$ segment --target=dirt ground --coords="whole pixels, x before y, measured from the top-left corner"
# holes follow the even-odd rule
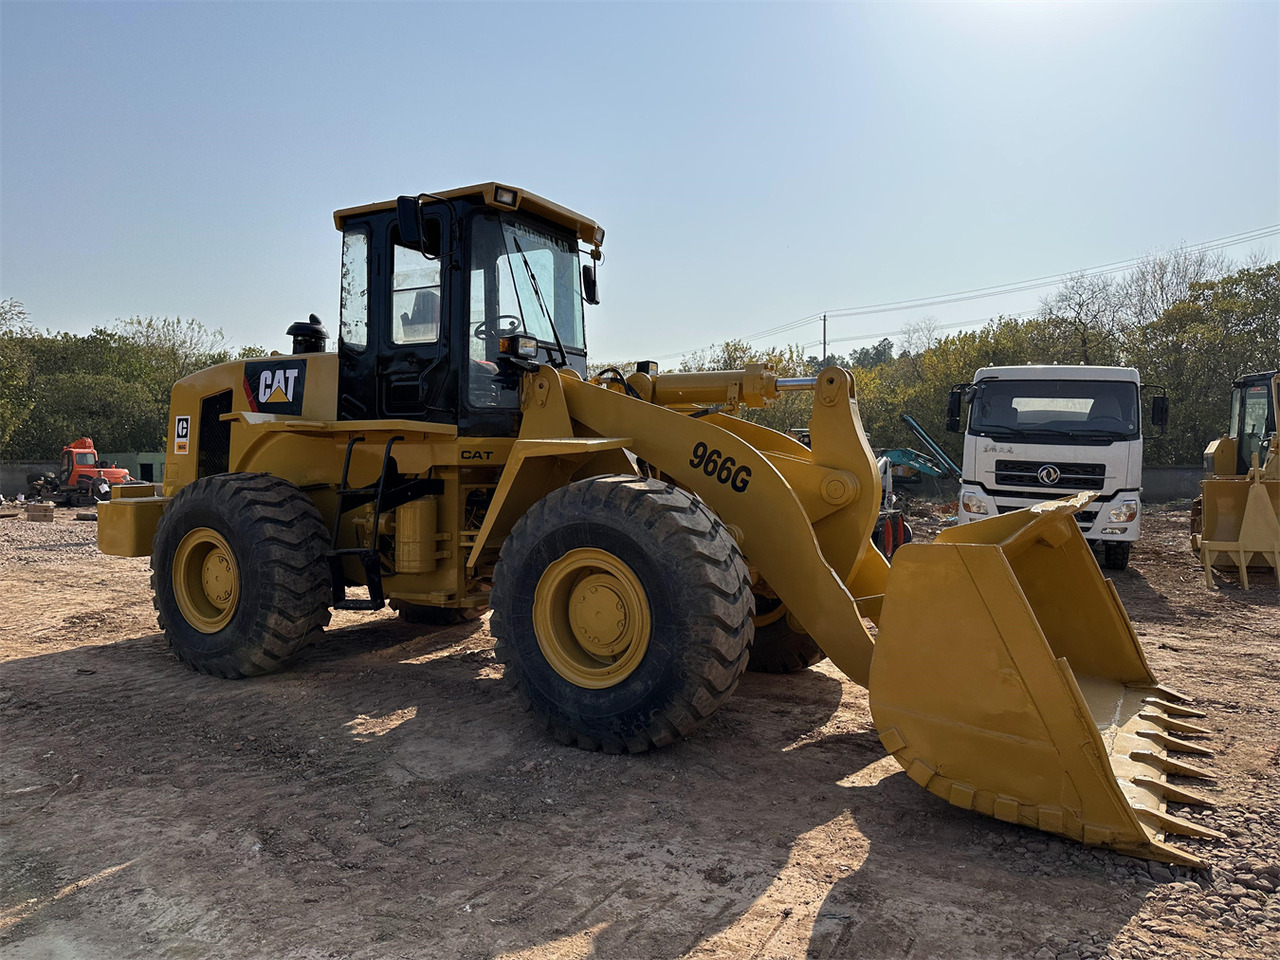
[[[506,691],[484,622],[446,628],[409,627],[389,615],[338,613],[324,645],[307,650],[286,672],[250,681],[219,681],[187,670],[169,655],[152,614],[147,562],[97,555],[93,527],[61,509],[53,525],[0,519],[0,959],[43,958],[724,958],[1276,958],[1280,949],[1280,590],[1267,574],[1246,594],[1230,577],[1210,592],[1186,547],[1187,513],[1153,512],[1129,570],[1114,577],[1157,675],[1207,708],[1217,780],[1197,785],[1217,799],[1213,810],[1170,808],[1226,832],[1226,841],[1181,840],[1213,865],[1193,873],[1087,848],[954,808],[917,787],[884,753],[873,730],[864,693],[826,664],[790,677],[750,674],[708,726],[674,747],[639,757],[592,755],[551,742]]]

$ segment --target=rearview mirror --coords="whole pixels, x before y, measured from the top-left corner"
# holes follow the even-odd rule
[[[947,402],[945,430],[955,433],[960,432],[960,416],[962,397],[962,389],[956,388],[950,391]]]
[[[589,304],[594,305],[600,304],[596,276],[594,266],[585,263],[582,267],[582,288],[584,301]]]
[[[397,226],[401,245],[419,251],[428,258],[437,259],[441,256],[442,246],[442,221],[435,216],[423,218],[420,198],[414,197],[402,196],[397,199]]]
[[[1163,429],[1167,426],[1169,414],[1169,399],[1167,395],[1158,395],[1152,398],[1152,412],[1151,416],[1153,425]]]
[[[419,200],[415,197],[402,196],[397,199],[397,223],[401,244],[412,248],[421,249],[422,232]]]

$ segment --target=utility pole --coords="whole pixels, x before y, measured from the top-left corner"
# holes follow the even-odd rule
[[[822,316],[822,322],[823,330],[822,339],[823,349],[821,361],[825,365],[828,356],[827,335],[827,316],[825,311]]]

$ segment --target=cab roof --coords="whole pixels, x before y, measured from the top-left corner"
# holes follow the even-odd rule
[[[979,369],[974,376],[975,382],[991,379],[1039,380],[1078,380],[1140,382],[1139,373],[1135,368],[1122,367],[1057,364],[1051,365],[1033,365],[986,367]]]
[[[574,230],[579,240],[597,247],[603,242],[603,231],[596,222],[567,208],[520,188],[493,181],[421,195],[427,199],[475,199],[498,210],[522,210]],[[335,225],[340,231],[348,218],[396,209],[395,199],[337,210],[334,214]],[[497,203],[494,196],[498,190],[509,191],[514,195],[514,203]]]

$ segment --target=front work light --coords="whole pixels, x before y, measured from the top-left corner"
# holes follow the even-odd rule
[[[509,187],[497,186],[494,191],[494,202],[514,209],[517,205],[517,191]]]
[[[499,338],[499,352],[506,355],[528,359],[536,359],[538,351],[538,342],[534,337],[520,336],[508,336]]]

